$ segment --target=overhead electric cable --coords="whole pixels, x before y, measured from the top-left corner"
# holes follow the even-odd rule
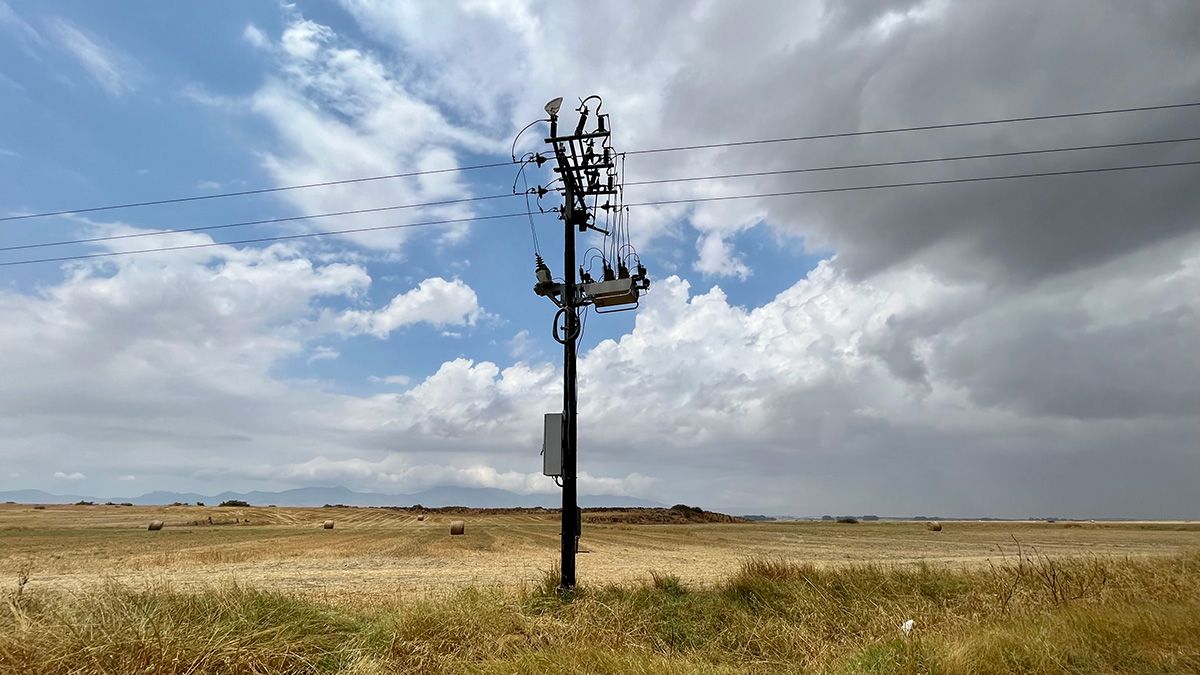
[[[859,191],[1017,179],[1127,171],[1200,165],[1200,160],[1189,161],[1042,172],[951,179],[788,191],[639,202],[624,204],[630,207],[722,201],[743,199]],[[523,211],[517,213],[405,224],[307,233],[250,239],[179,246],[27,260],[0,262],[0,267],[50,262],[55,262],[136,254],[255,243],[363,232],[386,230],[429,225],[520,217],[528,217],[527,213]]]
[[[1179,138],[1065,147],[941,157],[906,160],[811,167],[691,177],[632,181],[624,182],[625,187],[632,186],[735,178],[756,177],[814,172],[909,165],[944,162],[1033,155],[1104,149],[1177,143],[1200,141],[1200,136]]]
[[[344,234],[392,230],[415,227],[523,217],[527,216],[525,212],[420,222],[392,225],[367,227],[256,238],[225,242],[215,242],[123,251],[116,251],[49,258],[0,262],[0,267],[52,262],[60,262],[160,252],[166,252],[222,246],[270,242]]]
[[[13,215],[0,217],[0,222],[73,214],[181,203],[313,188],[376,181],[460,171],[464,171],[508,166],[514,163],[505,161],[486,164],[408,172],[284,186],[202,195],[196,195],[72,209],[65,209],[35,213]]]
[[[1113,109],[1031,116],[1005,118],[986,120],[857,131],[829,133],[775,138],[667,147],[627,151],[626,155],[647,154],[707,149],[838,138],[957,128],[1045,120],[1083,117],[1195,107],[1200,107],[1200,102],[1185,103]]]
[[[1190,161],[1081,169],[978,177],[858,186],[813,189],[742,195],[735,195],[650,201],[626,204],[626,206],[644,206],[723,201],[743,199],[874,190],[896,188],[966,183],[1002,180],[1098,173],[1160,168],[1200,165],[1200,160]]]
[[[1200,102],[1183,103],[1031,116],[883,129],[830,133],[776,138],[632,150],[622,154],[630,155],[657,153],[837,138],[991,125],[1021,122],[1199,107]],[[466,171],[510,166],[519,162],[503,161],[462,167],[450,167],[310,183],[211,194],[176,197],[70,209],[59,209],[34,213],[0,216],[0,222],[39,218],[44,217],[200,201],[348,184],[360,183],[459,171]]]
[[[419,203],[395,205],[313,214],[244,221],[212,225],[104,236],[88,238],[0,247],[0,251],[8,251],[107,241],[213,230],[256,225],[268,224],[391,211],[412,208],[448,205],[468,202],[489,200],[517,196],[513,194],[494,195]]]

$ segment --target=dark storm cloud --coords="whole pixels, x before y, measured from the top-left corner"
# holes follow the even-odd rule
[[[1200,315],[1190,307],[1175,307],[1135,321],[1114,326],[1087,327],[1088,318],[1078,313],[1041,312],[1019,317],[1021,321],[994,321],[970,328],[966,338],[944,345],[943,376],[969,389],[979,404],[1011,406],[1028,415],[1051,415],[1090,419],[1195,416],[1200,409],[1200,360],[1195,354],[1200,334]]]
[[[708,59],[687,65],[672,86],[667,119],[687,120],[691,139],[730,138],[730,128],[749,138],[895,127],[1200,100],[1200,7],[1192,3],[974,2],[899,6],[851,3],[825,13],[817,36],[775,53],[750,52],[731,44],[738,32],[764,31],[763,22],[783,20],[777,14],[726,11],[739,17],[709,28],[714,50]],[[799,231],[816,244],[830,243],[847,269],[860,276],[916,260],[955,276],[1018,284],[1080,268],[1200,227],[1200,168],[1188,167],[1113,174],[1010,181],[763,200],[769,222]],[[1180,110],[731,149],[720,155],[720,170],[763,170],[1190,136],[1200,131],[1200,109]],[[727,182],[728,192],[763,192],[1200,159],[1200,143],[878,170],[863,170]],[[919,9],[910,19],[900,18],[907,9]]]

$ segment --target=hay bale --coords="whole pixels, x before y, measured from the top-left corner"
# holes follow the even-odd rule
[[[465,522],[460,520],[456,520],[451,522],[450,527],[450,535],[465,535]]]
[[[148,527],[148,531],[157,531],[161,530],[164,524],[162,520],[154,520],[149,523]]]
[[[926,524],[926,528],[930,531],[938,532],[942,531],[942,525],[937,521],[931,521]]]
[[[417,516],[417,521],[424,521],[425,519],[425,515],[423,514]]]
[[[334,529],[334,520],[325,520],[323,523],[323,529],[329,530]]]

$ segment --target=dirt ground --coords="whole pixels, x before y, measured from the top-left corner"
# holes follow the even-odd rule
[[[0,505],[0,586],[14,583],[21,569],[31,572],[27,590],[75,592],[110,581],[136,585],[162,583],[178,588],[234,582],[256,588],[292,591],[333,601],[372,602],[447,590],[468,584],[516,586],[535,582],[558,558],[558,522],[555,514],[467,515],[465,536],[449,537],[449,522],[462,516],[431,514],[419,522],[414,514],[383,509],[58,506]],[[688,584],[703,584],[727,577],[747,556],[764,555],[828,565],[855,563],[911,564],[921,562],[942,566],[979,566],[1016,551],[1016,543],[1049,555],[1151,556],[1200,549],[1200,523],[1088,523],[944,522],[943,532],[929,532],[921,522],[878,521],[855,524],[809,522],[660,525],[585,524],[578,574],[582,583],[646,579],[651,569],[675,574]],[[158,518],[167,524],[160,532],[146,531],[147,523]],[[336,521],[333,531],[320,528],[326,518]]]

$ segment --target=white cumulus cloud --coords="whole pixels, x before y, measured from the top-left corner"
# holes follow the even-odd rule
[[[483,313],[475,290],[459,279],[449,280],[438,277],[422,280],[416,288],[397,295],[383,308],[372,311],[350,310],[336,318],[336,324],[348,333],[366,333],[382,339],[388,337],[393,331],[418,323],[427,323],[437,327],[453,325],[458,326],[473,326]]]

